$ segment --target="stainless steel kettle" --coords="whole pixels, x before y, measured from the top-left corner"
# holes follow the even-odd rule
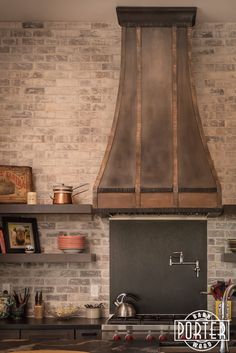
[[[124,302],[125,299],[130,297],[131,298],[135,300],[137,300],[139,299],[135,296],[131,294],[121,293],[123,294],[118,295],[115,302],[113,303],[116,305],[115,316],[120,317],[134,317],[136,314],[136,310],[133,305],[133,304],[126,302]]]

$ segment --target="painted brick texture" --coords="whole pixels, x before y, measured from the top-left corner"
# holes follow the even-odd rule
[[[29,165],[33,167],[35,188],[39,195],[39,203],[51,203],[49,196],[53,184],[63,182],[74,186],[86,182],[90,182],[90,192],[81,196],[81,202],[91,202],[91,191],[104,151],[113,117],[119,78],[120,54],[120,29],[118,25],[94,23],[43,23],[43,28],[22,28],[22,23],[0,23],[0,103],[1,119],[0,142],[0,164]]]
[[[50,22],[36,25],[17,22],[1,22],[0,30],[0,164],[23,165],[33,166],[35,188],[38,193],[40,203],[52,203],[49,196],[53,184],[64,182],[74,186],[86,182],[90,183],[90,191],[81,195],[80,203],[92,203],[92,188],[102,159],[113,118],[119,79],[121,33],[117,24],[102,23]],[[222,185],[223,203],[236,203],[236,153],[236,91],[235,87],[236,69],[236,24],[203,24],[196,27],[193,32],[192,68],[196,87],[200,113],[211,154]],[[76,216],[45,215],[37,217],[40,230],[41,243],[46,253],[57,252],[56,238],[60,231],[69,233],[78,232],[86,234],[91,252],[97,253],[97,262],[88,264],[1,264],[0,283],[10,283],[15,289],[29,286],[33,294],[38,289],[43,289],[49,315],[54,306],[68,302],[77,303],[82,309],[84,304],[104,302],[107,309],[109,294],[109,256],[108,221],[97,218],[92,221]],[[231,278],[236,283],[235,265],[221,262],[221,255],[227,248],[227,239],[236,237],[236,218],[229,216],[208,220],[208,280],[209,284],[217,280]],[[93,298],[90,294],[90,284],[99,284],[99,298]],[[213,301],[209,297],[209,308],[212,309]],[[29,313],[32,314],[32,300]]]

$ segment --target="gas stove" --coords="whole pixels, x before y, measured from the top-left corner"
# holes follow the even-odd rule
[[[102,325],[102,339],[111,339],[115,341],[119,341],[122,340],[127,341],[131,341],[135,339],[151,341],[156,340],[160,342],[173,342],[173,338],[174,320],[183,319],[188,315],[186,314],[141,314],[134,317],[130,317],[124,318],[113,315],[107,320],[106,324]]]

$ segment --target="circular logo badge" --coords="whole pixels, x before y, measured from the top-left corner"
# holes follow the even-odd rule
[[[216,338],[216,335],[211,332],[220,321],[216,315],[206,310],[199,310],[193,312],[186,317],[184,321],[185,321],[186,328],[185,333],[185,337],[183,337],[184,342],[192,349],[198,351],[207,351],[212,349],[217,346],[220,340]]]

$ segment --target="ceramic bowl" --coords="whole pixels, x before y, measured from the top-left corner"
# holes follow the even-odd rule
[[[63,305],[56,307],[53,311],[53,315],[55,318],[63,320],[70,319],[78,315],[79,307],[71,304],[69,305]]]

